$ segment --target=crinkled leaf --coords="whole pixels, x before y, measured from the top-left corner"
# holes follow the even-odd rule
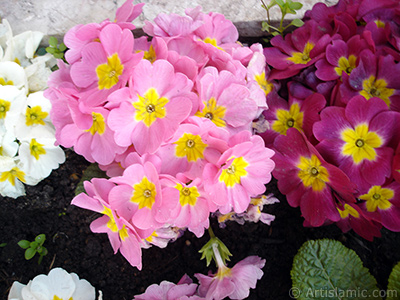
[[[387,294],[386,292],[387,297],[386,300],[392,300],[399,299],[400,295],[400,261],[393,269],[389,277],[388,281]]]
[[[83,181],[89,181],[93,178],[108,178],[105,172],[100,169],[96,163],[89,165],[85,171],[84,170],[83,175],[75,190],[75,195],[77,195],[83,192],[85,192],[83,183],[85,182]]]
[[[18,243],[18,244],[21,248],[26,249],[30,247],[30,242],[27,240],[20,240]]]
[[[363,267],[362,261],[354,251],[345,247],[338,241],[326,239],[310,241],[305,242],[296,255],[294,259],[291,275],[293,286],[292,291],[296,291],[296,299],[338,299],[342,300],[347,299],[382,299],[377,296],[379,292],[375,278],[369,272],[367,268]]]
[[[25,255],[25,259],[28,260],[29,260],[34,257],[36,253],[36,249],[32,248],[28,248],[27,250],[26,248]]]

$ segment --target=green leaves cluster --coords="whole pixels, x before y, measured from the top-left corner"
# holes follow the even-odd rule
[[[264,1],[265,0],[261,0],[262,4],[262,7],[266,10],[267,14],[267,21],[262,22],[262,30],[274,36],[279,35],[284,35],[284,31],[291,26],[301,27],[305,23],[299,19],[293,19],[290,23],[285,26],[283,24],[285,18],[287,14],[296,14],[302,7],[304,5],[299,2],[294,2],[291,0],[271,0],[267,6]],[[270,11],[272,7],[277,5],[280,9],[281,13],[281,19],[278,27],[272,26],[270,18]]]
[[[328,239],[321,239],[323,240],[308,241],[300,248],[294,259],[291,272],[292,284],[292,297],[298,299],[338,299],[342,300],[347,299],[381,299],[382,292],[378,289],[376,280],[363,265],[361,259],[353,250],[349,249],[337,241]],[[400,263],[394,269],[390,276],[386,299],[397,299],[400,294]]]
[[[48,250],[43,246],[44,241],[45,242],[46,238],[45,234],[38,234],[40,235],[36,236],[35,240],[31,242],[27,240],[21,240],[17,243],[21,248],[26,249],[25,252],[25,259],[28,260],[32,259],[38,252],[39,256],[38,264],[40,264],[44,256],[48,254]]]
[[[226,246],[221,240],[214,236],[210,238],[210,239],[199,251],[199,253],[202,253],[201,259],[207,258],[206,259],[207,268],[213,258],[217,266],[218,266],[217,258],[215,256],[214,247],[216,247],[217,248],[220,255],[224,264],[226,265],[226,261],[228,261],[231,259],[228,257],[232,256],[232,255],[229,250]]]
[[[57,38],[52,36],[52,37],[49,38],[49,45],[50,46],[46,47],[46,52],[50,53],[51,54],[57,59],[63,59],[64,61],[64,53],[67,49],[66,45],[62,42],[59,45]]]

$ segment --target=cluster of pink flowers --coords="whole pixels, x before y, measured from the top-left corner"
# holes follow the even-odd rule
[[[267,69],[267,80],[274,87],[267,97],[268,110],[264,110],[258,129],[267,146],[275,150],[276,154],[273,158],[276,165],[273,175],[278,181],[278,186],[292,207],[300,207],[306,226],[318,226],[335,223],[345,232],[351,229],[369,241],[380,236],[382,226],[393,231],[400,231],[400,65],[400,3],[395,0],[370,1],[364,0],[340,0],[336,5],[329,7],[322,3],[316,4],[304,17],[304,25],[283,37],[278,35],[271,40],[272,47],[264,48],[266,60],[271,69]]]
[[[128,0],[117,12],[115,20],[76,26],[66,33],[64,41],[68,49],[65,55],[66,63],[59,61],[59,69],[52,74],[46,95],[52,103],[51,118],[56,129],[57,142],[64,147],[71,147],[89,161],[98,163],[110,178],[87,181],[84,185],[86,192],[74,197],[72,204],[104,215],[91,224],[92,231],[107,233],[114,251],[120,251],[132,265],[141,268],[141,249],[154,245],[165,247],[168,241],[176,239],[182,230],[187,229],[200,238],[209,226],[209,213],[232,214],[246,214],[248,208],[253,209],[245,218],[268,223],[273,219],[262,214],[258,208],[267,203],[260,197],[265,191],[275,164],[271,159],[275,152],[266,147],[262,138],[254,134],[253,123],[267,107],[266,98],[269,87],[265,75],[266,62],[261,44],[246,47],[237,42],[238,33],[233,23],[218,13],[202,13],[200,7],[186,10],[186,16],[161,14],[144,26],[144,30],[150,37],[134,37],[132,21],[141,13],[143,4],[133,5],[132,0]]]

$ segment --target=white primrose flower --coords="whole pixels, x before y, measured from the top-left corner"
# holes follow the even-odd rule
[[[74,273],[69,273],[61,268],[55,268],[50,271],[48,275],[42,274],[37,276],[32,280],[30,280],[26,286],[18,282],[14,282],[11,288],[8,296],[8,300],[96,300],[96,294],[95,289],[86,279],[79,279],[78,275]],[[102,300],[101,291],[98,299]]]
[[[12,39],[12,31],[11,27],[9,23],[6,19],[3,19],[1,24],[0,25],[0,59],[1,61],[4,55],[4,50],[5,50],[7,46],[7,42]]]
[[[31,64],[25,68],[25,73],[28,80],[29,92],[33,93],[34,92],[41,91],[45,90],[48,86],[47,85],[47,81],[49,77],[52,72],[51,67],[55,66],[57,62],[53,55],[48,53],[44,55],[36,57],[31,60]]]
[[[22,163],[22,169],[25,173],[39,181],[49,176],[53,169],[57,169],[59,165],[65,162],[65,153],[59,146],[55,146],[56,138],[27,138],[20,140],[19,158]]]
[[[23,183],[30,185],[34,185],[39,182],[28,176],[22,171],[22,165],[18,157],[0,156],[0,194],[4,197],[19,198],[17,197],[25,195],[25,188]]]
[[[17,154],[19,146],[14,135],[11,131],[7,131],[1,132],[1,129],[0,132],[0,155],[3,156],[13,157]]]
[[[25,107],[27,98],[26,99],[25,91],[21,90],[14,86],[6,86],[0,85],[0,127],[5,126],[5,130],[13,132],[22,110]]]
[[[54,126],[51,121],[50,116],[51,104],[49,100],[43,96],[43,90],[38,92],[32,93],[27,97],[25,108],[21,109],[16,126],[15,131],[16,137],[20,140],[27,138],[35,138],[39,137],[54,138],[55,134],[55,130]]]
[[[23,67],[25,67],[31,64],[30,60],[34,57],[36,51],[44,35],[42,32],[36,31],[26,31],[13,37],[7,41],[7,47],[3,57],[3,61],[13,61],[19,64]]]
[[[3,61],[5,62],[0,62],[0,85],[11,85],[16,87],[19,89],[24,89],[26,93],[27,91],[28,93],[28,81],[24,68],[23,68],[18,64],[14,62],[8,61]]]

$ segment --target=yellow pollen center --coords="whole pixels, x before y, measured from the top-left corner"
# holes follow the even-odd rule
[[[196,186],[190,187],[185,186],[181,184],[177,184],[175,188],[179,190],[180,192],[180,196],[179,201],[181,206],[189,205],[194,206],[197,202],[198,197],[200,197],[200,194]]]
[[[219,177],[219,182],[224,182],[227,187],[232,187],[236,185],[241,183],[241,178],[247,176],[247,172],[246,167],[250,164],[242,157],[237,157],[239,158],[234,158],[231,163],[227,168],[223,169]]]
[[[377,97],[381,99],[390,107],[390,100],[389,98],[393,95],[395,90],[390,88],[387,88],[387,82],[383,79],[377,79],[372,74],[369,78],[364,80],[362,84],[363,90],[359,92],[361,93],[359,94],[363,96],[368,100],[373,97]]]
[[[311,187],[315,191],[322,191],[325,187],[326,182],[329,182],[329,175],[327,169],[323,167],[320,161],[317,156],[313,154],[310,159],[302,156],[301,155],[299,164],[297,166],[299,169],[298,173],[298,177],[302,180],[303,185],[306,187]]]
[[[134,191],[132,196],[130,200],[131,201],[137,204],[139,209],[146,207],[150,210],[155,202],[155,198],[157,193],[155,184],[150,181],[145,177],[144,176],[140,183],[138,183],[133,186]]]
[[[196,112],[196,116],[200,117],[204,117],[209,119],[215,124],[219,127],[226,127],[226,122],[222,119],[225,117],[226,109],[224,106],[217,105],[217,100],[213,97],[206,102],[204,102],[205,106],[201,112],[200,111]]]
[[[175,151],[175,155],[178,157],[186,157],[189,162],[204,158],[203,152],[208,145],[204,143],[199,135],[194,135],[190,133],[184,133],[182,137],[173,144],[176,144]]]
[[[274,121],[272,125],[272,129],[277,132],[285,136],[288,129],[293,127],[300,131],[302,131],[302,127],[303,123],[304,113],[300,111],[300,107],[298,103],[293,103],[288,110],[281,109],[277,109],[276,114],[277,120]]]
[[[0,119],[4,119],[5,118],[7,113],[10,109],[11,105],[11,102],[1,99],[0,100]]]
[[[383,188],[380,186],[372,186],[369,190],[367,194],[361,195],[359,198],[362,200],[366,200],[366,208],[368,212],[375,212],[377,209],[384,210],[391,208],[392,204],[389,200],[393,199],[394,195],[394,191],[391,189],[387,188]]]
[[[303,52],[293,52],[291,57],[287,58],[287,60],[291,61],[296,64],[306,64],[311,60],[310,55],[311,50],[314,48],[314,44],[310,42],[307,42],[303,50]]]
[[[132,104],[136,110],[135,113],[135,121],[142,121],[148,128],[158,119],[164,118],[167,112],[165,106],[169,101],[166,97],[159,97],[158,93],[154,88],[150,88],[143,96],[138,95],[138,100]]]
[[[3,182],[7,180],[14,186],[15,186],[16,180],[17,179],[21,181],[21,182],[25,182],[24,176],[25,178],[25,173],[18,168],[16,167],[15,167],[8,171],[2,172],[0,178],[0,182]]]
[[[102,64],[97,66],[96,70],[96,74],[98,79],[98,87],[100,90],[105,89],[110,89],[119,82],[119,76],[122,75],[124,67],[121,63],[120,59],[117,53],[114,53],[113,55],[107,58],[107,63]]]
[[[26,113],[25,115],[26,117],[25,122],[26,120],[26,125],[28,126],[37,125],[35,124],[45,125],[45,122],[42,120],[45,119],[48,115],[48,113],[47,112],[43,112],[40,106],[35,106],[33,107],[29,107],[26,109]]]
[[[92,125],[90,129],[89,129],[85,131],[92,133],[90,134],[94,135],[97,133],[100,135],[102,135],[105,131],[106,128],[105,119],[103,115],[99,113],[93,112],[92,113]]]

